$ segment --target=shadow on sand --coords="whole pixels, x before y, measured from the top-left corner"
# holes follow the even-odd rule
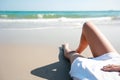
[[[59,62],[57,62],[41,67],[37,68],[31,71],[31,74],[39,77],[44,78],[48,80],[72,80],[69,75],[70,65],[68,61],[64,58],[63,54],[63,50],[60,46],[59,51]]]

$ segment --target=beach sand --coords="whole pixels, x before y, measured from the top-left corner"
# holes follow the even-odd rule
[[[71,80],[70,76],[69,75],[70,64],[69,63],[63,56],[63,52],[61,48],[61,44],[65,43],[69,43],[72,50],[76,49],[79,43],[79,39],[81,34],[81,29],[83,28],[50,28],[52,29],[48,29],[22,30],[0,30],[0,64],[1,62],[0,69],[0,80]],[[97,24],[102,32],[103,32],[110,41],[117,51],[120,52],[120,39],[119,35],[120,33],[120,29],[119,24],[108,25],[104,24]],[[89,57],[91,56],[91,52],[90,52],[89,48],[85,50],[82,55]]]

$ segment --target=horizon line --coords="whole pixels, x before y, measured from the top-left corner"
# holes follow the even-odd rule
[[[1,11],[59,11],[57,12],[62,11],[120,11],[120,10],[0,10]]]

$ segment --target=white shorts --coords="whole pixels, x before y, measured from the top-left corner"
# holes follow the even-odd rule
[[[120,65],[120,56],[119,54],[114,52],[109,52],[111,53],[107,53],[101,56],[91,59],[84,58],[80,57],[76,58],[71,65],[71,68],[70,73],[71,77],[75,80],[75,79],[78,80],[120,80],[119,72],[106,72],[101,70],[101,67],[102,69],[104,65],[105,66],[109,64],[111,64]]]

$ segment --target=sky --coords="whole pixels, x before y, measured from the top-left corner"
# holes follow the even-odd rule
[[[87,10],[91,11],[108,10],[120,10],[120,0],[0,0],[0,11],[4,10],[8,11],[6,10],[13,11],[89,11]]]

